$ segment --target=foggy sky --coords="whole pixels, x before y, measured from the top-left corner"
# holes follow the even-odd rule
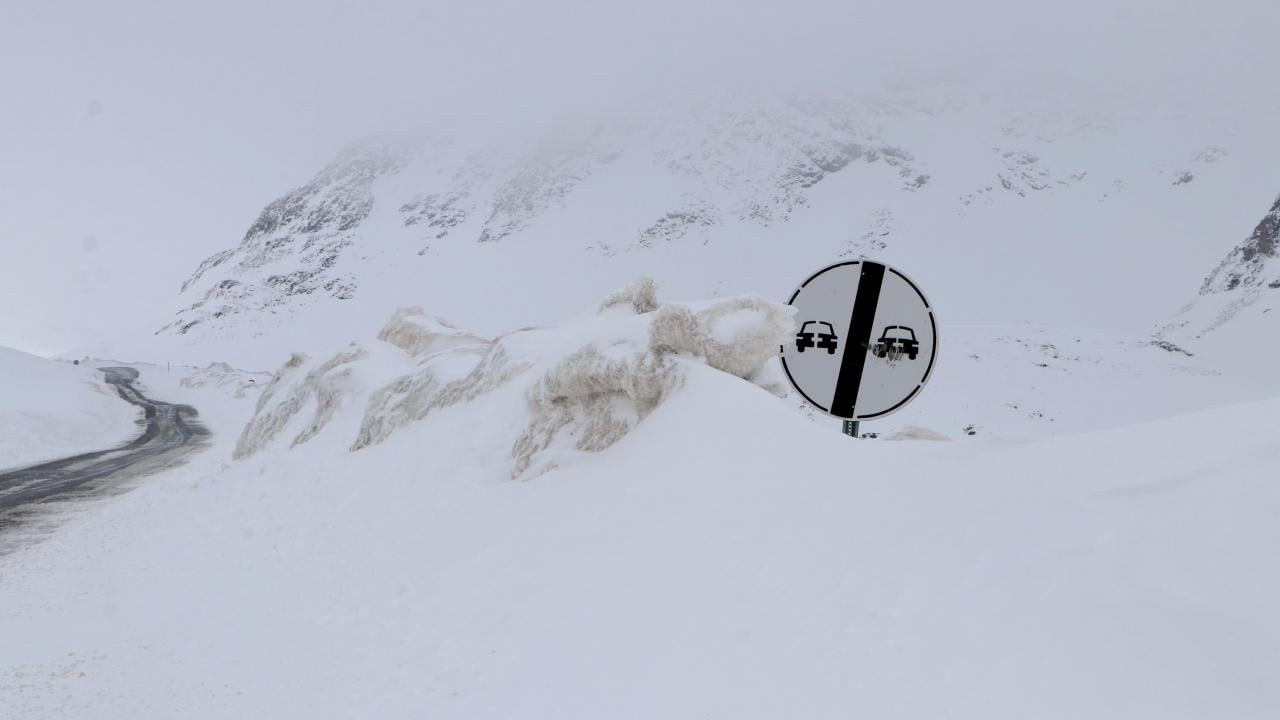
[[[333,0],[203,3],[0,0],[0,344],[50,354],[116,334],[152,331],[175,306],[178,286],[201,258],[237,243],[263,205],[314,174],[345,142],[372,132],[466,119],[496,131],[537,122],[547,116],[619,112],[713,89],[740,88],[759,92],[861,90],[908,82],[978,82],[993,86],[1054,82],[1100,98],[1184,97],[1207,103],[1242,101],[1277,88],[1279,5],[1275,0],[1086,2],[680,2],[669,0],[638,2],[337,2]]]

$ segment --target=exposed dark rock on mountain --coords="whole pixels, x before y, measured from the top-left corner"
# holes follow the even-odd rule
[[[1280,196],[1245,240],[1230,251],[1227,256],[1205,279],[1199,291],[1199,296],[1180,311],[1173,321],[1158,330],[1157,338],[1200,338],[1222,327],[1248,309],[1266,315],[1280,300],[1280,261],[1275,260],[1280,253]]]
[[[1231,251],[1226,258],[1206,279],[1200,290],[1201,295],[1234,290],[1240,287],[1260,287],[1265,285],[1271,288],[1280,287],[1280,263],[1271,266],[1270,261],[1276,257],[1280,248],[1280,196],[1247,239]]]
[[[1198,143],[1164,158],[1166,147],[1132,142],[1152,120],[1073,110],[1020,114],[1017,104],[929,96],[710,104],[657,110],[653,116],[559,128],[537,135],[508,137],[422,136],[370,140],[347,148],[309,182],[265,206],[238,245],[208,257],[182,285],[181,308],[157,334],[185,336],[180,345],[200,344],[211,338],[260,338],[264,345],[305,323],[309,337],[349,337],[337,327],[369,312],[380,317],[391,306],[415,304],[471,322],[508,313],[521,325],[538,321],[532,310],[553,303],[557,312],[641,271],[677,292],[739,293],[786,283],[773,275],[785,265],[868,255],[941,269],[954,297],[997,295],[1001,285],[1034,299],[1062,291],[1052,281],[1045,292],[1026,286],[1024,272],[989,280],[974,294],[971,280],[988,272],[985,257],[1015,258],[1035,273],[1077,238],[1101,258],[1110,258],[1107,242],[1147,243],[1156,255],[1162,242],[1199,240],[1170,225],[1178,219],[1148,222],[1167,202],[1178,202],[1202,214],[1240,214],[1202,201],[1204,193],[1220,193],[1238,164],[1223,147]],[[1276,208],[1205,282],[1201,297],[1238,290],[1233,309],[1280,285],[1280,263],[1266,263],[1278,252]],[[1207,317],[1212,302],[1179,322],[1196,332],[1220,320]],[[1115,270],[1128,259],[1110,264],[1109,291],[1128,290],[1129,276]],[[1140,238],[1116,236],[1136,226],[1149,228]],[[1185,167],[1195,184],[1174,182]],[[1187,266],[1178,275],[1196,277],[1203,269]],[[1064,278],[1081,268],[1060,268]],[[1211,312],[1229,319],[1231,309]]]
[[[185,334],[202,322],[242,312],[247,308],[275,305],[289,297],[323,292],[336,299],[350,299],[359,285],[356,277],[331,272],[343,250],[354,242],[355,232],[374,207],[374,181],[403,167],[407,155],[391,145],[361,144],[347,148],[310,182],[269,204],[252,224],[238,248],[219,252],[204,261],[182,286],[183,293],[200,283],[203,276],[222,267],[227,275],[207,288],[201,298],[179,314],[179,318],[159,331]],[[254,282],[249,276],[286,262],[293,267],[286,272],[271,272]]]
[[[706,242],[704,233],[725,223],[763,226],[784,223],[808,205],[810,193],[824,181],[858,163],[889,166],[910,192],[924,187],[929,179],[910,152],[880,140],[849,107],[837,104],[806,110],[794,104],[764,112],[724,111],[698,116],[690,127],[646,128],[618,134],[599,130],[536,142],[524,155],[501,155],[487,148],[459,153],[451,142],[370,141],[349,147],[312,180],[269,204],[249,228],[239,246],[210,256],[181,287],[184,295],[197,294],[160,333],[186,334],[238,315],[261,313],[288,314],[295,298],[324,302],[357,298],[371,265],[412,262],[443,243],[512,243],[578,199],[603,174],[613,182],[645,182],[645,188],[681,187],[680,198],[635,223],[632,237],[583,238],[581,248],[600,243],[608,257],[623,249],[639,251],[678,241]],[[395,259],[401,248],[413,251],[411,257]]]

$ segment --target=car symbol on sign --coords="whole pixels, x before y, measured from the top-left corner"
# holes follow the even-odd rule
[[[826,349],[828,354],[834,354],[838,346],[838,339],[830,323],[819,321],[808,321],[803,324],[801,329],[796,336],[796,347],[798,352],[803,352],[807,348],[816,347]],[[817,328],[818,332],[811,331],[810,326],[824,326],[827,332],[821,332],[821,327]]]
[[[896,357],[904,354],[911,360],[916,360],[919,350],[919,345],[914,332],[911,328],[903,326],[887,326],[873,348],[873,354],[878,357],[884,358],[892,354]]]

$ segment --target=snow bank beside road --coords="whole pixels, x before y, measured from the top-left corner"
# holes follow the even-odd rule
[[[414,308],[397,311],[374,343],[356,343],[321,361],[297,354],[283,367],[261,397],[256,412],[237,443],[235,457],[244,458],[270,447],[281,435],[292,448],[327,432],[331,441],[359,450],[382,442],[401,429],[459,405],[479,403],[489,417],[502,418],[501,428],[510,432],[494,441],[509,449],[512,476],[544,472],[575,451],[603,451],[625,436],[701,366],[764,384],[763,369],[792,330],[792,309],[750,295],[698,305],[658,304],[652,281],[643,279],[606,298],[597,311],[558,326],[524,329],[489,340],[465,333]],[[345,426],[363,409],[358,432],[328,430],[330,423]]]
[[[244,458],[286,440],[290,448],[309,442],[325,431],[327,441],[349,444],[369,397],[386,379],[410,368],[410,358],[395,347],[381,342],[352,343],[331,357],[321,360],[311,358],[304,354],[294,354],[276,374],[259,397],[253,416],[241,433],[234,452],[235,458]]]
[[[139,409],[121,399],[96,368],[41,358],[0,346],[0,468],[20,467],[79,453],[107,449],[127,441],[138,434]]]

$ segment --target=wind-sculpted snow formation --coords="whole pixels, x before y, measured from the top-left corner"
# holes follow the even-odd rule
[[[556,466],[574,452],[599,452],[616,443],[682,386],[688,373],[713,369],[773,389],[762,370],[792,329],[792,309],[750,295],[700,304],[659,304],[652,281],[644,278],[608,297],[595,311],[558,326],[521,329],[489,340],[464,332],[416,307],[398,310],[372,343],[353,343],[323,362],[295,353],[265,391],[235,450],[237,459],[251,455],[276,442],[302,445],[323,433],[354,451],[372,446],[432,416],[469,403],[485,403],[477,412],[514,420],[504,441],[511,477],[533,476]]]
[[[349,345],[324,361],[296,352],[277,373],[259,398],[253,417],[241,434],[234,451],[235,458],[249,456],[270,445],[281,435],[287,437],[290,448],[305,443],[317,435],[334,421],[360,410],[358,399],[369,395],[378,379],[408,366],[408,357],[395,347],[383,342],[374,341]]]

